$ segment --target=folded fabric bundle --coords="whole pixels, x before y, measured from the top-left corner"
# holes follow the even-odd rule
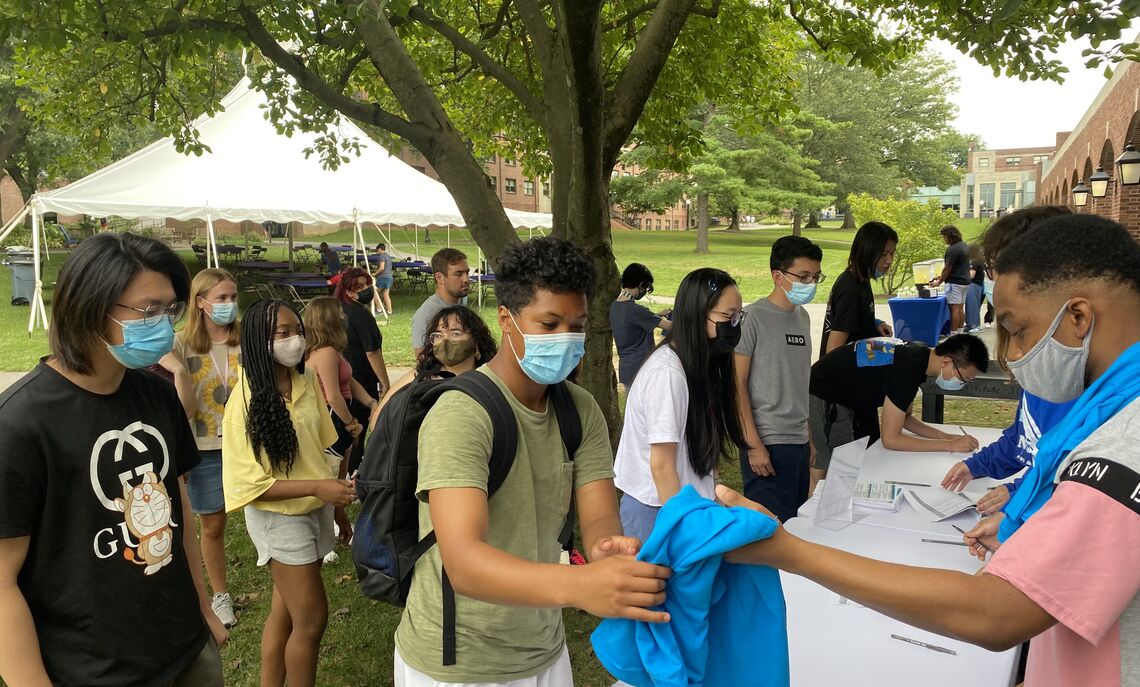
[[[674,574],[667,583],[665,609],[671,616],[670,623],[654,624],[622,619],[606,619],[591,636],[597,657],[612,675],[633,687],[725,687],[742,685],[785,687],[790,684],[785,607],[778,571],[767,567],[723,563],[723,553],[771,536],[779,524],[766,515],[743,508],[727,508],[700,496],[690,485],[663,506],[652,533],[637,559],[670,567]]]

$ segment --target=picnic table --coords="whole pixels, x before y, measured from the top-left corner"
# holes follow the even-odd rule
[[[286,261],[272,261],[254,260],[252,261],[244,261],[235,263],[235,267],[248,270],[270,271],[281,270],[287,270],[290,264]]]

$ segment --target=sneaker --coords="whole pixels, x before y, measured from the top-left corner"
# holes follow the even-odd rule
[[[214,595],[211,606],[214,613],[226,628],[233,627],[238,622],[233,608],[233,603],[231,597],[228,593],[223,592]]]

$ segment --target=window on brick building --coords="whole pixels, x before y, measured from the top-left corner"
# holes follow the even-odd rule
[[[490,180],[492,188],[493,189],[497,189],[497,177],[495,176],[490,176]]]
[[[508,158],[504,158],[504,164],[507,166],[515,166],[517,162],[513,159]]]
[[[1005,165],[1019,165],[1021,162],[1021,156],[1013,156],[1011,157],[1005,157]]]
[[[1037,155],[1033,157],[1033,163],[1038,164],[1042,162],[1047,161],[1050,159],[1049,155]]]
[[[656,223],[656,230],[661,230],[662,226],[662,220],[657,218]]]
[[[550,197],[550,188],[549,183],[542,183],[542,192],[544,197]]]
[[[988,168],[990,165],[990,158],[979,158],[977,162],[979,168]]]
[[[505,178],[505,192],[508,193],[513,194],[517,193],[517,183],[516,179],[510,178]]]
[[[534,196],[534,182],[531,180],[524,180],[524,195],[529,196]]]

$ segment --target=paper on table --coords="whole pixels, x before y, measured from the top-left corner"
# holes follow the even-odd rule
[[[963,494],[937,487],[928,488],[914,488],[906,490],[905,496],[913,508],[920,513],[928,515],[931,522],[937,522],[976,507],[974,501]]]
[[[829,601],[830,605],[847,606],[857,608],[865,608],[865,606],[848,598],[833,592],[830,596]]]
[[[819,527],[837,531],[843,529],[856,521],[852,508],[852,497],[868,441],[867,436],[834,449],[828,469],[828,477],[814,519],[814,524]]]

